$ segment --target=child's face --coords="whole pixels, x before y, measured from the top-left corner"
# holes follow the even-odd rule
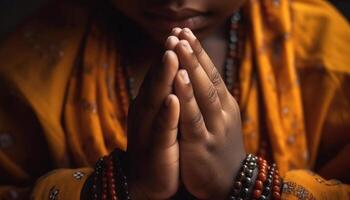
[[[127,16],[137,23],[140,26],[156,40],[163,43],[164,41],[174,27],[178,27],[182,28],[187,27],[193,30],[194,33],[200,38],[204,38],[212,31],[222,25],[228,17],[242,5],[245,0],[113,0],[117,8]]]

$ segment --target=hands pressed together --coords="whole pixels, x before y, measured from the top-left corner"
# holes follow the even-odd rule
[[[168,199],[176,194],[181,183],[185,186],[186,190],[198,199],[224,199],[228,197],[234,178],[238,172],[245,155],[242,138],[240,112],[237,103],[226,88],[225,84],[216,68],[196,37],[189,29],[174,28],[165,45],[166,50],[163,57],[163,65],[152,68],[147,75],[135,100],[131,105],[128,122],[128,146],[127,157],[129,169],[128,177],[132,199]]]

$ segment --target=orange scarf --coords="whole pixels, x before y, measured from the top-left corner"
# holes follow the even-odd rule
[[[281,0],[278,4],[272,0],[262,2],[254,0],[247,3],[245,9],[248,20],[249,28],[252,34],[246,41],[245,56],[242,61],[240,78],[241,80],[243,123],[246,148],[250,152],[257,153],[259,146],[259,136],[262,131],[259,124],[265,123],[272,148],[273,155],[282,173],[286,172],[290,165],[299,168],[304,168],[307,164],[302,158],[308,154],[307,150],[302,107],[299,87],[297,78],[291,28],[290,3],[286,0]],[[74,158],[78,165],[85,165],[92,164],[101,156],[106,154],[116,146],[122,149],[126,150],[125,113],[128,102],[122,102],[120,97],[126,95],[125,86],[125,80],[116,73],[121,68],[116,50],[110,47],[111,41],[98,32],[98,28],[93,26],[87,37],[85,48],[83,52],[81,67],[71,78],[65,108],[64,118],[68,139]],[[287,137],[292,134],[298,135],[296,146],[287,146]],[[270,48],[270,43],[277,39],[278,52]]]

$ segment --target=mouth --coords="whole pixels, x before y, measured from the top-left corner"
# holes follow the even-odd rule
[[[152,28],[165,31],[170,31],[175,27],[185,28],[185,27],[189,28],[194,31],[202,28],[206,25],[208,16],[208,13],[202,12],[197,11],[189,9],[185,9],[176,11],[168,9],[164,9],[166,10],[156,10],[146,11],[144,14],[145,18],[154,26]]]

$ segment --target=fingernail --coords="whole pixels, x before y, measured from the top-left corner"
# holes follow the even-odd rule
[[[179,39],[175,36],[169,36],[166,41],[165,44],[165,48],[168,49],[174,49],[177,44],[179,41]]]
[[[182,29],[186,32],[185,33],[189,35],[195,39],[196,39],[196,37],[191,30],[192,29],[186,28]]]
[[[189,84],[190,82],[190,80],[188,74],[186,70],[181,70],[181,73],[180,71],[183,80],[185,84]]]
[[[171,95],[167,96],[165,103],[166,107],[169,107],[171,103],[172,99],[170,96]]]
[[[181,31],[182,29],[178,27],[176,27],[172,29],[171,35],[178,35]]]

